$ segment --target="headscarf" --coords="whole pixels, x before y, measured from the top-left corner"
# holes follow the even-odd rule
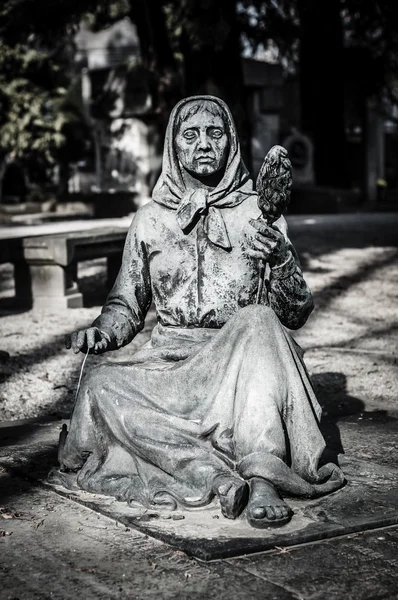
[[[238,205],[253,194],[253,183],[241,157],[240,147],[234,122],[228,106],[219,98],[208,95],[200,95],[186,98],[180,101],[172,110],[166,132],[163,157],[162,173],[153,191],[152,199],[156,202],[177,211],[177,221],[183,231],[187,230],[195,220],[199,214],[205,213],[203,227],[207,236],[214,244],[227,250],[232,249],[226,226],[220,209],[227,207],[233,207]],[[183,106],[193,101],[199,102],[210,101],[218,105],[223,113],[229,140],[229,153],[226,164],[224,174],[219,184],[213,189],[189,187],[189,178],[183,178],[182,168],[178,160],[174,141],[177,134],[177,118]]]

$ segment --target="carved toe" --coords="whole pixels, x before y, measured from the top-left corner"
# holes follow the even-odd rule
[[[232,477],[220,485],[215,489],[219,498],[221,509],[223,516],[229,519],[236,519],[246,506],[248,497],[248,486],[245,481],[234,477]]]

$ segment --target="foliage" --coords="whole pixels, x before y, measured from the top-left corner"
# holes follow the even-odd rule
[[[55,61],[45,52],[19,44],[13,47],[3,44],[0,49],[0,150],[3,156],[9,154],[19,159],[38,161],[49,165],[53,162],[55,150],[63,144],[64,138],[62,134],[63,120],[62,114],[56,110],[56,104],[63,97],[65,90],[61,83],[59,75],[59,68]]]
[[[343,8],[342,12],[343,24],[347,44],[354,47],[366,48],[370,55],[373,78],[373,91],[378,92],[386,89],[394,101],[398,103],[398,3],[394,0],[379,0],[375,2],[371,0],[343,0],[342,4]]]
[[[70,94],[66,92],[71,83],[67,67],[68,60],[64,53],[57,49],[50,51],[33,43],[32,37],[29,42],[24,44],[19,43],[12,47],[4,43],[0,47],[0,159],[7,157],[15,158],[42,178],[47,179],[56,163],[69,160],[72,156],[76,161],[82,154],[85,147],[83,136],[87,133],[84,124],[84,119],[77,105],[70,101]]]
[[[216,52],[221,50],[229,34],[230,24],[225,20],[222,2],[217,3],[210,0],[170,0],[164,4],[165,13],[167,16],[167,24],[170,35],[175,45],[179,43],[180,38],[184,34],[189,42],[190,46],[192,50],[200,50],[204,47],[211,46]],[[229,3],[233,6],[234,0]]]
[[[341,29],[345,47],[361,49],[367,52],[368,58],[367,78],[368,82],[368,93],[381,94],[386,88],[398,103],[398,4],[396,0],[333,0],[341,5]],[[271,39],[278,49],[280,61],[291,68],[298,66],[299,54],[297,50],[300,37],[300,10],[307,9],[311,13],[311,8],[317,0],[242,0],[237,4],[241,31],[254,52],[260,43],[266,46]],[[315,20],[312,26],[317,27]]]
[[[291,69],[298,61],[297,47],[300,34],[300,26],[297,7],[297,1],[283,0],[241,0],[237,7],[239,23],[243,38],[251,48],[254,53],[261,44],[266,48],[271,43],[276,46],[279,54],[279,61]]]

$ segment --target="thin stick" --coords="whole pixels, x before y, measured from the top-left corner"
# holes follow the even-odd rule
[[[81,365],[81,367],[78,382],[76,390],[75,398],[73,407],[71,413],[70,419],[72,419],[78,396],[80,390],[81,382],[83,374],[86,361],[89,354],[89,348],[87,348],[87,350]]]
[[[61,432],[59,437],[58,456],[58,461],[60,466],[60,470],[64,471],[65,469],[63,461],[63,451],[66,441],[68,435],[67,426],[65,423],[62,426]],[[79,394],[82,377],[85,365],[89,353],[89,349],[88,347],[81,365],[80,373],[73,406],[70,417],[70,420],[72,420],[73,415],[77,401],[78,395]]]
[[[260,263],[259,277],[257,295],[256,300],[256,304],[260,304],[263,291],[264,284],[265,270],[265,264],[263,260],[261,260]]]

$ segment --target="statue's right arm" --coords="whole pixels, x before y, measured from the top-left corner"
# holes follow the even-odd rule
[[[67,347],[72,347],[75,352],[81,351],[85,352],[89,348],[91,352],[98,353],[116,349],[128,344],[143,327],[146,315],[151,303],[151,285],[145,238],[145,220],[142,215],[142,211],[138,211],[131,225],[126,239],[120,271],[100,315],[92,324],[90,328],[73,333],[67,337]]]
[[[142,209],[136,213],[126,238],[121,267],[113,287],[108,296],[100,316],[94,321],[92,325],[107,334],[110,339],[107,349],[116,349],[128,344],[143,327],[146,315],[152,301],[149,265],[145,240],[145,220]]]

